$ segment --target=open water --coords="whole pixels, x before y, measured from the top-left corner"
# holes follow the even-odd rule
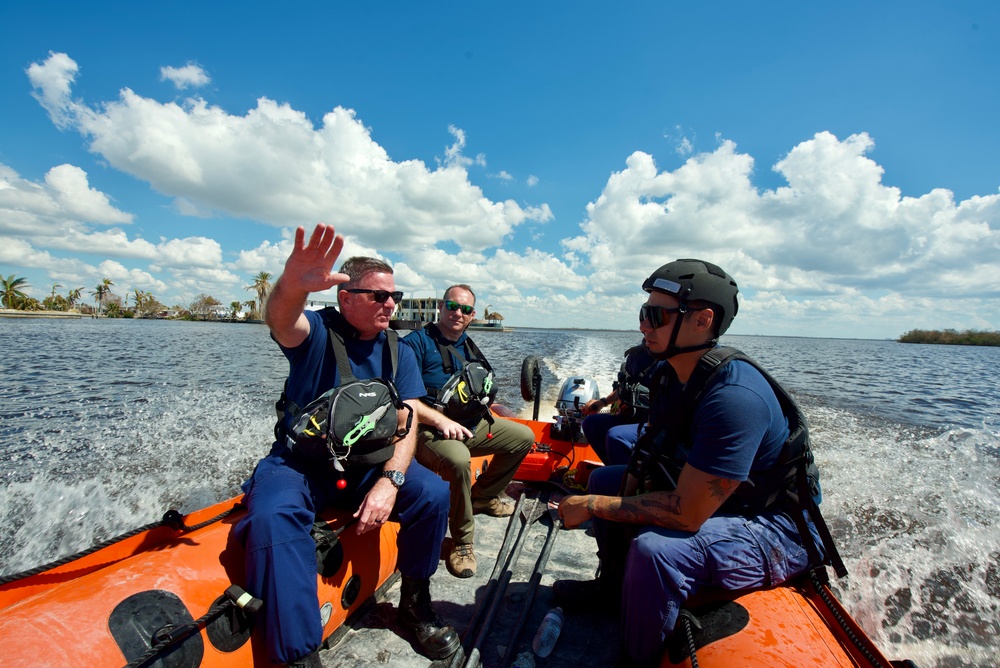
[[[891,658],[912,658],[922,667],[997,666],[1000,649],[1000,395],[997,379],[1000,349],[899,344],[889,341],[734,336],[724,339],[758,360],[795,395],[811,423],[815,451],[823,476],[825,514],[851,573],[835,585],[843,601]],[[262,325],[155,321],[0,319],[0,574],[14,573],[55,559],[160,518],[168,507],[186,512],[232,496],[270,445],[275,402],[288,366]],[[543,363],[542,419],[549,419],[560,382],[570,375],[591,376],[607,394],[625,349],[639,341],[638,332],[527,330],[479,333],[474,337],[501,377],[500,401],[523,414],[531,410],[519,397],[520,367],[525,355],[536,355]]]

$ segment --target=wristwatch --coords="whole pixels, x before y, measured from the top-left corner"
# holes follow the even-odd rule
[[[388,470],[382,472],[381,477],[388,478],[393,485],[398,489],[405,483],[405,477],[403,473],[397,470]]]

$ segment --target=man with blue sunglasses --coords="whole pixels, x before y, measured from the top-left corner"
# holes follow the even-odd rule
[[[440,304],[438,321],[407,335],[403,340],[415,353],[428,393],[418,407],[419,428],[416,461],[437,473],[450,485],[449,527],[452,541],[446,562],[449,572],[460,579],[475,576],[477,565],[473,547],[475,522],[474,514],[483,513],[496,517],[507,517],[513,513],[514,503],[503,493],[534,441],[533,431],[524,424],[494,417],[489,412],[488,399],[471,418],[450,413],[448,407],[438,410],[432,407],[440,400],[440,390],[467,365],[475,363],[489,369],[489,363],[465,331],[475,317],[475,295],[469,285],[460,284],[448,287]],[[493,454],[491,463],[478,479],[473,479],[470,469],[470,457]]]

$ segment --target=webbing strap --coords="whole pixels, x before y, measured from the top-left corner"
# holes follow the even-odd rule
[[[335,357],[339,372],[341,385],[357,380],[352,371],[345,343],[342,335],[331,328],[328,328],[328,339],[332,353]],[[390,329],[385,332],[387,339],[386,343],[390,351],[390,376],[385,378],[385,369],[382,370],[382,377],[387,380],[394,380],[398,364],[398,333]]]
[[[467,334],[463,344],[465,354],[459,352],[452,342],[448,341],[435,323],[428,323],[424,328],[429,337],[434,341],[441,356],[444,373],[449,376],[453,374],[455,370],[451,355],[465,364],[473,361],[480,364],[492,373],[492,368],[474,341]]]

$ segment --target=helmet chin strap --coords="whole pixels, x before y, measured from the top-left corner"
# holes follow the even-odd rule
[[[677,313],[668,344],[663,353],[651,353],[655,359],[665,360],[680,354],[714,347],[717,343],[718,339],[714,338],[700,344],[682,347],[675,345],[684,316],[691,311],[687,308],[686,302],[679,305],[683,310]]]

